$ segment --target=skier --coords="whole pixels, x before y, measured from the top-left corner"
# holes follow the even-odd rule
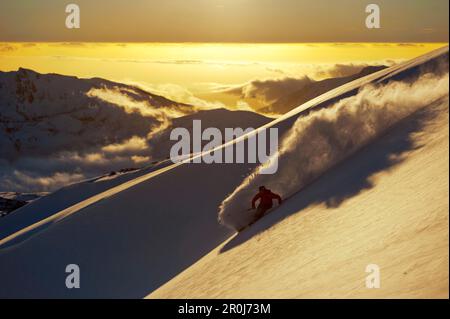
[[[265,188],[265,186],[261,186],[260,185],[258,194],[255,195],[252,201],[252,209],[255,209],[255,204],[258,199],[260,199],[260,201],[256,211],[255,220],[257,220],[261,218],[270,208],[272,208],[273,204],[272,199],[277,199],[278,200],[278,204],[281,205],[282,201],[281,197],[277,194],[274,193],[268,189]]]

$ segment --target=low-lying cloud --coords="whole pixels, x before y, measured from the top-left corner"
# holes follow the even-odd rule
[[[23,191],[30,189],[38,191],[50,191],[73,183],[82,181],[86,177],[80,173],[76,173],[58,172],[51,174],[43,176],[39,174],[28,173],[16,170],[9,175],[3,178],[2,185],[3,187],[11,189],[17,189],[17,185],[26,185]]]
[[[228,106],[219,101],[209,101],[202,99],[198,97],[186,88],[177,84],[168,83],[166,84],[155,84],[151,85],[134,82],[129,82],[135,85],[141,87],[146,90],[163,96],[171,100],[181,103],[189,104],[197,111],[202,110],[222,108],[226,108]]]
[[[282,96],[293,92],[313,82],[309,77],[305,76],[304,77],[298,78],[286,77],[277,79],[255,80],[248,83],[242,86],[229,89],[225,92],[239,96],[243,99],[258,99],[263,104],[268,104],[272,103]]]
[[[366,63],[358,64],[351,63],[347,64],[342,64],[338,63],[331,66],[319,67],[315,74],[315,78],[328,78],[343,77],[347,77],[361,72],[364,68],[375,65],[386,65],[390,66],[394,63],[391,61],[384,61],[384,64],[372,64],[370,65]]]
[[[248,103],[254,110],[266,112],[270,110],[273,112],[284,113],[286,110],[283,106],[281,112],[272,109],[280,99],[282,104],[288,104],[289,102],[283,99],[304,89],[313,92],[318,92],[327,91],[333,88],[331,81],[323,84],[320,81],[324,79],[337,79],[333,82],[338,86],[345,83],[345,77],[350,80],[364,69],[371,66],[389,66],[394,64],[394,61],[379,61],[371,64],[365,63],[352,63],[324,64],[316,65],[310,68],[305,68],[305,75],[294,76],[288,75],[281,70],[277,70],[282,76],[276,78],[256,79],[248,82],[241,85],[217,87],[216,91],[219,92],[233,95],[238,97],[243,101],[248,101]]]

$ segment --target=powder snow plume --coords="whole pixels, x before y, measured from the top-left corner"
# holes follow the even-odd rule
[[[285,198],[300,190],[316,179],[326,171],[349,156],[384,132],[402,119],[423,107],[448,95],[449,89],[448,66],[445,72],[439,74],[425,73],[412,82],[392,81],[385,84],[372,84],[362,87],[356,95],[343,99],[331,106],[311,113],[298,119],[280,143],[279,156],[279,167],[277,173],[270,175],[258,174],[263,164],[244,180],[221,204],[218,218],[220,223],[232,229],[237,230],[248,224],[253,219],[253,213],[247,211],[251,204],[251,200],[260,185],[264,185]]]

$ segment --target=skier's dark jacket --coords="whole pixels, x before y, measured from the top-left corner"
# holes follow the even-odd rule
[[[252,201],[252,206],[253,210],[255,208],[255,204],[258,199],[260,199],[260,203],[259,206],[263,206],[267,208],[271,208],[273,205],[272,199],[277,199],[280,204],[282,200],[280,196],[279,195],[272,192],[268,189],[264,189],[260,191],[259,192],[259,193],[255,195]]]

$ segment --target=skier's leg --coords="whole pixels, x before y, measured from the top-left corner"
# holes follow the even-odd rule
[[[259,205],[257,208],[257,210],[255,216],[255,220],[257,220],[261,218],[267,210],[267,208],[263,205]]]

